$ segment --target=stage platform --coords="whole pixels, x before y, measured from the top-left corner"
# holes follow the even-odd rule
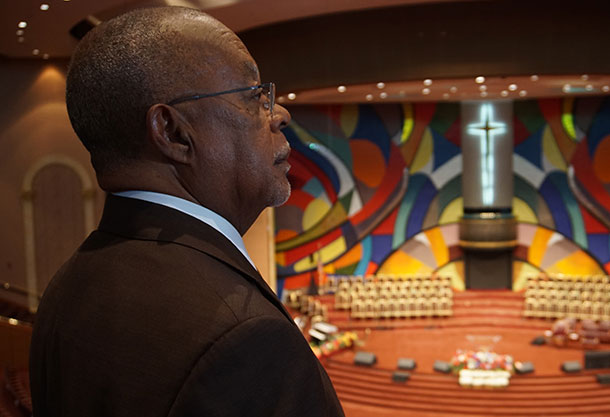
[[[598,373],[610,373],[610,369],[593,371],[587,370],[572,374],[564,374],[560,368],[564,361],[577,361],[583,364],[584,350],[579,348],[560,348],[546,345],[534,346],[529,343],[551,326],[552,322],[540,319],[527,319],[523,317],[523,295],[509,290],[479,290],[454,293],[453,315],[447,318],[391,319],[350,319],[348,312],[334,310],[332,296],[316,297],[329,307],[329,321],[343,330],[355,330],[363,343],[354,349],[341,352],[322,360],[333,382],[348,417],[423,416],[584,416],[594,417],[610,416],[610,385],[600,385],[594,376]],[[530,375],[513,375],[507,388],[464,388],[459,386],[457,375],[436,373],[433,369],[434,360],[449,361],[457,349],[475,349],[483,344],[494,349],[495,353],[512,355],[516,361],[528,361],[534,363],[535,371]],[[417,366],[406,383],[394,383],[391,375],[397,368],[398,358],[415,358]],[[375,353],[378,362],[370,368],[353,365],[353,357],[358,350]],[[610,350],[610,345],[600,345],[598,349]]]

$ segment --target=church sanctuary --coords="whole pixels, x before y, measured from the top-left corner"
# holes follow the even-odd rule
[[[238,34],[260,67],[261,81],[276,83],[276,102],[287,109],[293,118],[283,132],[291,146],[289,179],[293,191],[285,205],[264,211],[243,238],[249,254],[271,288],[276,292],[330,377],[347,417],[551,416],[610,417],[610,2],[606,0],[557,1],[459,0],[4,0],[0,6],[0,269],[0,417],[32,417],[28,362],[30,342],[38,304],[51,278],[99,222],[106,195],[98,186],[88,155],[71,127],[65,103],[67,65],[78,41],[95,26],[129,10],[147,6],[174,5],[203,9]]]

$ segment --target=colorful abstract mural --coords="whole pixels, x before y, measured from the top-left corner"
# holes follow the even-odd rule
[[[455,288],[463,288],[462,252],[458,244],[458,222],[462,212],[461,183],[460,108],[458,103],[404,103],[400,104],[367,105],[297,106],[289,108],[293,119],[285,134],[292,147],[290,179],[294,191],[287,203],[276,210],[276,256],[279,290],[307,286],[320,262],[327,273],[344,274],[427,274],[438,272],[452,277]],[[515,289],[519,286],[522,276],[539,270],[564,273],[601,273],[610,271],[610,101],[606,98],[515,101],[513,126],[515,137],[513,159],[515,187],[513,209],[519,223],[519,245],[515,251],[516,267]]]

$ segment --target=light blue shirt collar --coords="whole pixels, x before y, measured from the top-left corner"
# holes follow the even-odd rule
[[[224,218],[211,210],[199,205],[178,197],[160,193],[145,191],[134,190],[112,193],[118,196],[142,200],[158,204],[172,208],[195,218],[215,229],[226,237],[243,255],[256,270],[256,267],[248,254],[242,237],[234,226]]]

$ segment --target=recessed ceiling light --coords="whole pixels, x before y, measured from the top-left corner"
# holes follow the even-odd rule
[[[485,91],[487,90],[487,86],[485,85],[480,85],[479,88],[480,91]]]
[[[388,96],[389,95],[385,92],[381,92],[380,94],[380,98],[383,99],[387,98]]]
[[[571,85],[569,84],[565,84],[562,88],[563,92],[567,93],[570,92],[571,88]]]
[[[372,101],[373,99],[373,95],[371,94],[367,94],[365,98],[366,98],[367,101]]]
[[[39,49],[33,49],[32,52],[33,55],[39,55],[40,51]]]
[[[508,86],[508,90],[512,91],[516,91],[518,87],[517,85],[513,83]]]
[[[26,28],[27,26],[27,22],[23,21],[21,21],[18,23],[18,27],[22,29]]]
[[[603,85],[605,86],[601,86],[603,87],[601,88],[603,92],[609,92],[610,90],[610,86],[606,85]]]
[[[422,90],[422,94],[425,95],[426,95],[430,94],[431,90],[428,88],[423,88]]]
[[[285,101],[285,97],[283,96],[279,96],[277,99],[278,103],[283,103]]]
[[[581,74],[581,78],[583,81],[587,81],[589,78],[589,76],[587,74],[583,74],[582,76]]]
[[[450,86],[450,92],[452,93],[456,93],[457,91],[458,90],[456,86],[452,86],[451,88]]]
[[[485,91],[483,91],[480,93],[481,97],[487,97],[488,93]]]
[[[507,90],[502,90],[500,94],[501,94],[502,98],[503,97],[509,96],[507,95],[509,94]]]
[[[531,75],[530,79],[532,80],[530,81],[534,81],[534,82],[539,80],[539,76],[537,75]]]
[[[444,93],[443,96],[444,99],[448,99],[450,97],[449,93]]]
[[[40,5],[40,10],[45,11],[47,11],[49,9],[49,5],[45,3],[44,3]]]
[[[42,58],[46,60],[49,59],[50,55],[48,53],[44,53],[46,54],[43,54]]]
[[[524,97],[527,95],[527,91],[526,90],[522,90],[519,92],[519,96]]]
[[[424,85],[426,86],[430,86],[432,84],[432,80],[430,79],[425,79],[423,82]]]
[[[585,88],[587,91],[591,91],[593,90],[593,86],[591,84],[587,84],[585,87]]]
[[[24,30],[20,29],[19,28],[16,32],[17,37],[18,36],[22,36],[24,34]]]
[[[479,84],[481,84],[485,82],[485,77],[481,76],[477,76],[475,79],[475,82]]]
[[[23,43],[25,40],[25,38],[23,37],[18,37],[17,40],[19,43]]]
[[[378,82],[377,85],[376,85],[378,89],[382,89],[385,88],[385,83],[381,82]]]
[[[346,87],[342,85],[341,85],[337,87],[337,91],[341,93],[345,92],[346,91]]]
[[[296,94],[294,93],[289,93],[287,96],[287,97],[289,100],[293,100],[296,99]]]

